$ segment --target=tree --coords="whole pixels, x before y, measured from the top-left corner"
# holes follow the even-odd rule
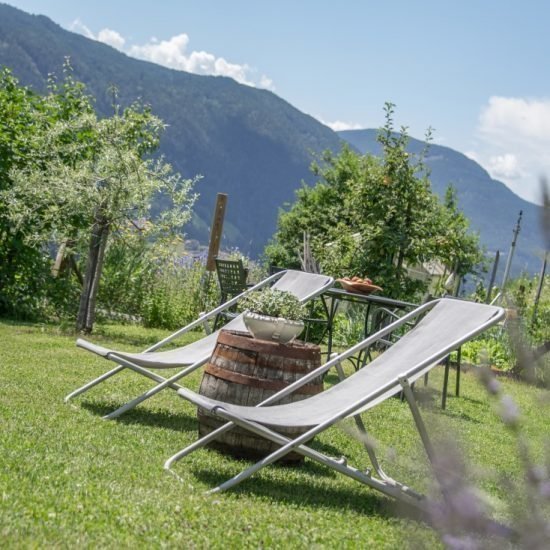
[[[10,217],[10,210],[7,202],[0,197],[0,315],[24,315],[36,307],[35,297],[39,294],[40,281],[46,272],[43,252],[28,244],[24,238],[24,232],[14,227]],[[7,68],[0,71],[0,193],[9,191],[13,185],[11,172],[24,166],[34,154],[32,135],[38,131],[35,113],[42,109],[41,99],[26,88],[20,87],[17,80]]]
[[[273,264],[296,265],[298,251],[301,247],[304,232],[309,233],[313,251],[325,272],[334,276],[353,275],[367,275],[381,285],[388,294],[397,297],[410,296],[423,288],[423,284],[410,278],[406,269],[427,261],[437,259],[453,268],[458,264],[462,274],[471,270],[481,257],[476,237],[468,234],[467,220],[457,209],[455,196],[451,190],[446,205],[442,205],[430,188],[429,175],[423,161],[426,151],[417,158],[407,152],[408,135],[405,127],[396,134],[393,124],[394,105],[386,104],[386,124],[377,137],[383,148],[383,157],[356,154],[346,145],[337,157],[329,152],[323,153],[322,162],[311,167],[320,180],[313,188],[303,186],[297,193],[296,202],[286,211],[280,212],[277,231],[272,242],[266,249],[266,255]]]
[[[7,218],[24,237],[24,242],[41,250],[50,243],[68,243],[76,251],[86,249],[86,264],[77,321],[77,330],[92,331],[95,314],[95,302],[103,265],[103,259],[108,240],[129,224],[133,225],[136,231],[147,231],[149,240],[169,239],[189,220],[195,196],[191,192],[194,180],[184,180],[162,159],[149,156],[158,145],[163,126],[162,121],[153,115],[149,108],[137,103],[123,109],[115,104],[113,116],[99,120],[93,109],[91,98],[85,94],[84,86],[74,80],[67,65],[63,82],[50,81],[49,92],[41,101],[41,108],[33,111],[38,130],[29,137],[33,153],[27,161],[10,169],[11,187],[2,191],[1,196],[8,208]],[[162,193],[171,204],[152,223],[151,206],[153,199]]]
[[[441,235],[437,242],[437,248],[438,256],[446,265],[451,266],[459,278],[471,273],[475,273],[479,266],[484,267],[478,236],[469,232],[469,221],[459,207],[455,188],[450,184],[447,188],[443,203],[443,209],[441,219]]]

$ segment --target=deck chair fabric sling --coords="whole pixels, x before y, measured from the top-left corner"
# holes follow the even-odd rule
[[[195,442],[166,461],[165,468],[169,470],[176,461],[213,440],[219,435],[237,425],[280,445],[279,449],[211,491],[227,490],[267,465],[294,451],[332,468],[388,495],[421,507],[424,497],[407,486],[391,478],[381,469],[374,451],[369,445],[365,446],[376,476],[348,465],[345,460],[331,458],[305,445],[313,437],[346,417],[354,417],[360,431],[365,432],[360,413],[382,402],[396,393],[404,392],[429,459],[433,461],[433,450],[410,386],[451,352],[504,317],[504,309],[497,307],[446,298],[422,305],[336,357],[255,407],[234,405],[203,397],[186,388],[178,390],[179,396],[229,422]],[[344,380],[341,366],[342,362],[391,332],[422,315],[421,320],[396,343],[366,366]],[[273,404],[332,367],[336,367],[342,381],[323,392],[300,401],[282,405]],[[293,427],[309,427],[306,432],[292,440],[274,431],[278,426]]]
[[[149,348],[141,353],[129,353],[108,349],[83,339],[77,339],[76,345],[116,363],[116,367],[67,395],[65,401],[72,399],[111,377],[127,369],[134,371],[151,379],[157,383],[154,387],[104,417],[108,419],[115,418],[167,387],[177,390],[181,388],[176,382],[203,365],[210,357],[214,349],[219,331],[214,332],[188,345],[167,351],[157,351],[161,347],[209,320],[215,319],[218,314],[236,305],[241,298],[250,292],[266,287],[272,284],[272,288],[291,293],[304,303],[320,295],[334,283],[332,277],[292,270],[287,270],[273,275],[223,304]],[[226,329],[246,331],[241,314],[226,325]],[[187,367],[167,379],[152,371],[175,367]]]

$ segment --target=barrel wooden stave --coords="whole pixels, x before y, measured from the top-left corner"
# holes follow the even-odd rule
[[[205,369],[201,383],[199,393],[208,397],[229,403],[250,406],[256,405],[313,370],[320,365],[320,346],[298,342],[287,344],[280,344],[253,339],[249,334],[232,331],[222,331],[213,354]],[[248,431],[235,427],[212,442],[211,447],[240,458],[261,458],[277,449],[277,445]],[[322,378],[319,377],[292,394],[280,400],[277,404],[291,403],[323,391]],[[199,407],[198,411],[199,425],[199,435],[204,436],[225,423]],[[285,428],[277,427],[275,431],[289,437],[295,437],[305,432],[308,428]],[[304,458],[297,453],[290,453],[280,461],[293,464],[300,461]]]

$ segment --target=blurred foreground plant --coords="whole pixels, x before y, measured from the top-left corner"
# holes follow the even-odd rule
[[[504,539],[522,548],[537,550],[550,548],[550,436],[546,433],[545,454],[538,463],[533,457],[528,433],[524,432],[521,420],[521,410],[510,396],[502,392],[501,386],[491,370],[486,351],[479,372],[479,377],[490,396],[497,402],[500,418],[505,427],[515,438],[517,453],[522,469],[522,483],[513,484],[508,476],[498,481],[505,490],[508,521],[508,526],[495,523],[490,517],[486,501],[478,487],[468,481],[466,462],[461,458],[462,454],[453,437],[448,437],[437,446],[433,466],[435,477],[439,482],[443,498],[430,506],[430,519],[447,548],[457,549],[500,548]],[[508,337],[516,359],[515,372],[523,380],[530,383],[537,381],[544,389],[537,403],[532,404],[543,415],[548,415],[550,406],[548,353],[537,357],[523,329],[522,317],[518,315],[507,322]],[[543,214],[542,225],[550,248],[550,203],[547,184],[543,182]],[[522,304],[515,308],[522,314]],[[509,299],[509,306],[515,304]]]
[[[514,484],[508,476],[501,476],[496,482],[504,489],[505,497],[501,502],[505,509],[498,511],[507,515],[506,524],[496,522],[492,517],[490,499],[471,478],[472,466],[467,464],[453,435],[442,438],[435,446],[435,459],[432,466],[435,478],[438,482],[442,498],[432,500],[429,507],[429,521],[440,534],[442,541],[448,549],[471,549],[500,548],[504,540],[523,548],[536,550],[550,547],[550,439],[546,443],[546,454],[539,463],[534,460],[528,436],[522,429],[520,409],[510,396],[502,392],[501,385],[486,364],[479,371],[479,378],[497,406],[502,423],[515,439],[517,452],[523,472],[522,481]],[[549,396],[546,392],[536,406],[547,413],[550,403]]]

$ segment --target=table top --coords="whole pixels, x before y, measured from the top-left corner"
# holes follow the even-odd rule
[[[331,297],[340,300],[346,301],[370,303],[397,308],[415,308],[419,306],[413,303],[392,299],[384,296],[372,294],[367,294],[356,292],[352,292],[342,289],[336,288],[332,288],[325,291],[324,296]]]

